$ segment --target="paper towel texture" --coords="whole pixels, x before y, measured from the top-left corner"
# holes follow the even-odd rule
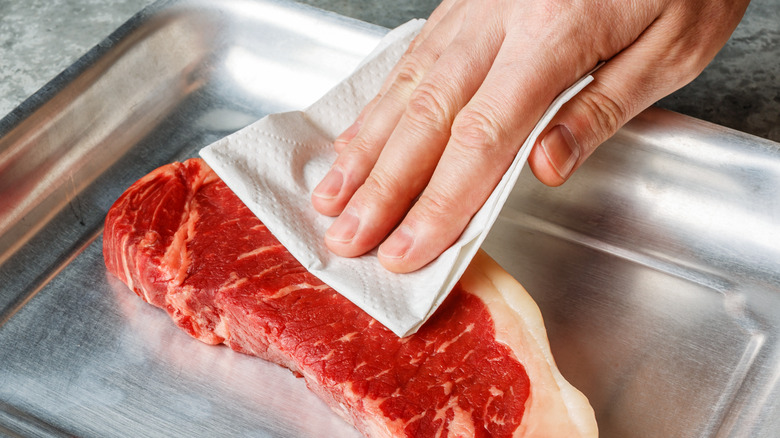
[[[318,214],[310,204],[311,192],[325,175],[336,157],[332,141],[358,117],[360,111],[377,93],[385,78],[423,25],[424,20],[413,20],[390,32],[354,73],[306,110],[271,115],[201,150],[201,156],[248,207],[307,269],[398,335],[405,336],[416,331],[441,303],[465,270],[492,226],[517,178],[537,137],[561,105],[593,79],[588,75],[558,97],[523,145],[514,161],[486,203],[473,218],[457,242],[428,266],[410,274],[395,274],[384,269],[377,260],[376,250],[357,258],[344,258],[332,254],[324,244],[325,231],[335,219]]]

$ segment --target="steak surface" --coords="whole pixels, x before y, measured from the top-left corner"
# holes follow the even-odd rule
[[[208,344],[222,343],[239,352],[254,355],[289,368],[340,415],[369,437],[496,437],[524,436],[537,421],[524,421],[534,397],[535,385],[517,351],[524,351],[497,337],[495,313],[512,314],[508,308],[490,304],[464,284],[458,284],[432,318],[415,334],[401,339],[304,269],[201,159],[193,159],[159,168],[134,184],[118,199],[107,215],[104,237],[104,255],[107,268],[146,301],[165,310],[182,330]],[[553,424],[571,422],[571,414],[561,415]]]

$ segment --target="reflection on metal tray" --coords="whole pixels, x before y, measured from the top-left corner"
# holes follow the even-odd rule
[[[164,313],[144,304],[104,270],[101,251],[102,219],[113,201],[134,181],[162,163],[194,156],[200,148],[271,112],[300,108],[313,101],[345,75],[371,50],[386,30],[282,0],[164,1],[147,8],[0,123],[0,434],[15,436],[107,436],[228,435],[288,437],[358,436],[285,369],[222,348],[203,345],[176,329]],[[777,436],[780,432],[780,234],[780,145],[665,111],[649,109],[604,145],[563,188],[545,188],[525,171],[484,248],[526,286],[542,307],[556,359],[565,376],[590,397],[604,437]]]

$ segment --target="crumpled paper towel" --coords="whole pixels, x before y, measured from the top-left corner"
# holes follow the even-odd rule
[[[334,219],[318,214],[310,204],[310,194],[336,158],[332,143],[335,137],[353,122],[362,108],[378,91],[384,79],[422,27],[424,20],[413,20],[391,31],[351,75],[306,110],[271,115],[201,150],[200,155],[280,241],[309,271],[350,300],[399,336],[414,333],[438,307],[461,276],[491,228],[516,180],[538,135],[562,105],[593,79],[587,75],[556,99],[523,145],[513,163],[483,207],[475,215],[457,242],[428,266],[410,274],[395,274],[384,269],[377,260],[376,250],[358,258],[342,258],[331,253],[324,244],[324,234]]]

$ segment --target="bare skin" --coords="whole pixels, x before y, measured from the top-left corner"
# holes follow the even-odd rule
[[[529,165],[539,181],[551,186],[562,185],[602,142],[645,108],[694,79],[724,45],[742,17],[750,0],[443,0],[389,76],[378,94],[363,110],[354,124],[339,136],[334,145],[338,155],[330,171],[312,194],[312,206],[322,214],[338,217],[325,235],[326,245],[336,254],[348,257],[362,255],[379,245],[378,258],[385,268],[395,272],[411,272],[429,263],[455,242],[475,212],[482,206],[511,162],[525,138],[554,97],[602,61],[604,65],[594,73],[595,81],[562,108],[530,152]]]

